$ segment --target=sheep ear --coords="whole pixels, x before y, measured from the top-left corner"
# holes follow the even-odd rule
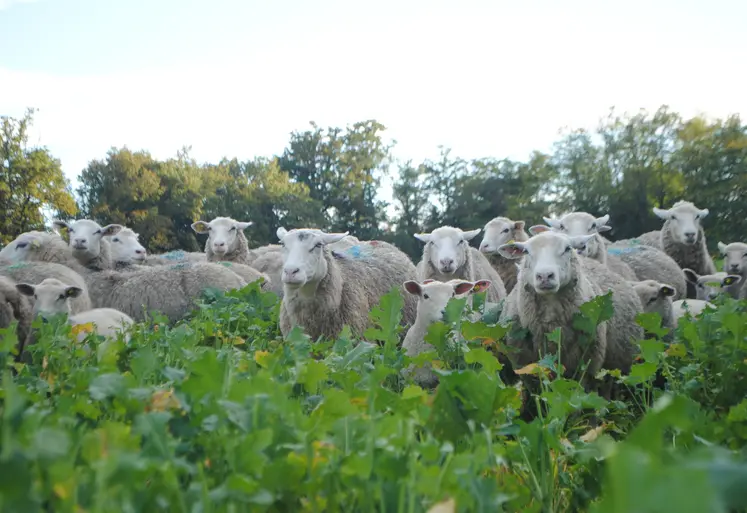
[[[729,286],[740,282],[741,280],[741,276],[739,275],[727,275],[722,281],[722,286]]]
[[[503,245],[498,248],[498,252],[504,257],[510,259],[516,259],[520,258],[527,253],[526,247],[523,243],[516,242],[512,243]]]
[[[422,288],[420,284],[415,281],[410,280],[403,283],[404,289],[409,293],[413,295],[420,296],[422,293]]]
[[[102,237],[107,236],[111,236],[115,235],[121,231],[124,227],[122,225],[118,224],[111,224],[102,228]]]
[[[470,241],[479,234],[482,230],[483,229],[479,228],[474,230],[463,232],[462,233],[462,238],[467,241]]]
[[[652,212],[658,217],[663,220],[667,220],[670,218],[671,214],[669,210],[662,209],[656,208],[658,207],[653,207]]]
[[[244,230],[249,227],[253,225],[253,222],[249,221],[251,222],[236,222],[236,225],[238,229],[243,231]]]
[[[554,219],[547,217],[543,217],[543,219],[547,225],[553,228],[558,229],[559,229],[561,224],[560,220]]]
[[[54,220],[52,223],[52,227],[55,232],[60,233],[61,230],[70,228],[70,226],[67,222],[60,220]]]
[[[472,293],[478,293],[482,292],[486,290],[491,286],[492,282],[489,280],[480,280],[476,282],[475,283],[472,289]]]
[[[423,233],[419,234],[413,234],[414,237],[419,240],[425,243],[427,243],[431,241],[432,237],[432,235],[428,233]]]
[[[287,231],[284,227],[280,227],[276,230],[276,234],[278,238],[278,239],[282,240],[288,232]]]
[[[209,224],[203,221],[197,221],[191,225],[191,227],[196,233],[200,234],[204,234],[208,233],[209,229]]]
[[[699,212],[700,217],[701,219],[707,217],[709,213],[709,209],[705,208],[707,209],[701,209]]]
[[[525,221],[521,220],[522,221],[518,221],[514,222],[514,230],[523,230],[525,227]]]
[[[18,283],[20,284],[16,284],[16,287],[17,291],[26,296],[33,296],[35,291],[35,286],[30,284],[24,283]]]
[[[596,221],[597,226],[600,228],[607,224],[607,221],[608,223],[610,217],[607,213],[606,215],[596,218],[595,223]]]
[[[472,282],[466,281],[461,281],[453,285],[455,294],[459,295],[464,294],[470,291],[472,291],[476,284]]]
[[[322,239],[325,244],[331,244],[337,242],[341,240],[349,234],[349,232],[342,233],[326,233],[322,234]]]
[[[612,227],[608,225],[597,226],[597,232],[599,233],[603,233],[612,230]]]
[[[590,240],[596,236],[596,234],[587,234],[589,235],[584,235],[569,237],[571,244],[574,249],[584,249]]]
[[[65,288],[65,296],[69,298],[76,298],[80,296],[82,292],[83,292],[81,288],[73,286],[72,286]]]
[[[674,296],[676,292],[676,290],[671,286],[666,284],[662,284],[660,287],[659,291],[660,295],[665,296]]]
[[[727,245],[720,241],[718,243],[718,248],[721,254],[724,255],[726,254],[727,250]]]
[[[698,282],[699,275],[692,270],[687,268],[685,268],[684,270],[683,268],[683,273],[687,281],[694,284]]]
[[[551,227],[544,225],[533,225],[533,226],[529,228],[529,233],[532,235],[536,235],[544,232],[551,231]]]

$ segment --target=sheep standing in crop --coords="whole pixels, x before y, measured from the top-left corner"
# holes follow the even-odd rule
[[[690,269],[684,269],[683,272],[688,282],[692,284],[696,292],[696,299],[704,301],[712,301],[716,299],[730,287],[740,283],[742,279],[740,275],[731,275],[724,272],[717,272],[707,275],[700,275]]]
[[[550,228],[573,237],[590,234],[595,235],[586,245],[585,249],[581,250],[582,255],[600,262],[608,267],[626,280],[635,280],[636,276],[631,267],[615,255],[608,255],[604,238],[600,234],[612,229],[607,224],[609,220],[609,214],[597,218],[585,212],[574,212],[565,215],[560,219],[543,218]],[[529,229],[533,235],[548,228],[539,225]]]
[[[107,270],[113,268],[110,243],[106,238],[120,232],[123,226],[116,224],[111,224],[103,227],[94,221],[86,219],[82,219],[70,223],[58,220],[53,222],[53,226],[57,229],[67,229],[69,236],[69,243],[73,256],[80,265],[92,270]]]
[[[702,275],[713,274],[716,270],[712,259],[707,249],[706,239],[701,222],[709,213],[709,209],[698,209],[693,203],[685,201],[678,201],[669,209],[653,208],[654,215],[665,221],[661,229],[643,234],[638,239],[643,244],[652,246],[660,249],[675,260],[681,269],[688,268]],[[687,289],[687,297],[695,298],[695,291],[689,283]]]
[[[282,279],[284,290],[279,322],[282,334],[286,336],[294,326],[300,326],[314,341],[320,337],[336,339],[345,324],[349,326],[354,334],[362,336],[368,324],[368,314],[385,294],[402,283],[416,278],[415,267],[408,257],[392,245],[385,243],[367,244],[360,253],[334,254],[329,246],[344,238],[347,233],[333,234],[313,229],[296,229],[288,231],[281,227],[277,231],[283,250],[284,265]],[[405,295],[402,313],[402,324],[410,325],[415,321],[416,301],[412,295]]]
[[[430,233],[414,234],[416,238],[425,243],[422,259],[417,266],[417,276],[419,281],[430,279],[445,282],[455,279],[461,279],[473,282],[480,280],[490,280],[492,284],[487,293],[487,300],[495,303],[499,302],[506,297],[506,290],[501,277],[486,258],[478,249],[470,247],[469,242],[480,233],[480,229],[465,232],[458,228],[443,226]]]
[[[629,265],[635,274],[636,281],[652,280],[662,283],[666,283],[675,288],[676,293],[674,299],[686,297],[687,289],[686,281],[681,269],[673,259],[664,252],[653,247],[632,242],[622,242],[618,241],[607,246],[607,253],[618,257],[624,262]]]
[[[217,217],[208,223],[204,221],[197,221],[190,226],[197,234],[208,234],[208,239],[205,245],[205,253],[209,262],[226,261],[250,265],[248,242],[243,231],[254,223],[250,222],[242,222],[226,217]]]
[[[17,291],[26,296],[34,298],[33,314],[48,318],[60,314],[68,315],[68,322],[73,326],[92,323],[97,334],[106,337],[116,337],[117,333],[125,330],[135,322],[131,318],[118,310],[107,308],[99,308],[72,314],[70,300],[79,296],[85,292],[80,287],[72,286],[53,278],[47,278],[37,285],[22,283],[16,285]],[[85,333],[78,334],[78,341],[85,339]],[[125,342],[130,340],[129,334],[125,334]]]
[[[661,318],[661,325],[665,328],[674,328],[674,322],[672,308],[672,298],[676,293],[675,289],[670,285],[657,282],[653,280],[646,280],[638,282],[630,282],[638,296],[644,312],[647,313],[657,313]]]
[[[528,240],[528,236],[524,229],[525,225],[525,221],[514,221],[505,217],[496,217],[490,221],[485,225],[483,239],[478,250],[483,253],[492,266],[500,276],[506,290],[509,294],[516,284],[518,272],[518,268],[515,261],[506,258],[498,252],[498,248],[502,245],[513,241],[522,242]]]
[[[14,282],[7,278],[0,276],[0,329],[8,328],[14,321],[18,322],[16,329],[18,355],[16,359],[20,359],[25,347],[30,341],[31,325],[33,316],[32,312],[32,308],[26,297],[18,293]]]
[[[693,299],[688,299],[684,300],[677,300],[672,303],[672,312],[673,326],[676,328],[679,324],[679,320],[688,315],[688,314],[693,317],[697,317],[707,309],[705,308],[716,309],[715,305],[705,300]]]
[[[85,280],[79,273],[64,265],[52,262],[28,261],[23,261],[10,265],[4,265],[0,262],[0,276],[4,276],[16,283],[24,282],[33,284],[37,284],[49,278],[57,279],[63,282],[68,283],[81,289],[83,292],[71,300],[70,305],[73,313],[77,313],[91,309],[92,305]]]
[[[723,271],[733,275],[739,275],[742,280],[728,287],[727,291],[734,299],[743,299],[747,298],[747,288],[744,283],[747,281],[747,244],[739,242],[725,244],[719,241],[718,246],[720,253],[724,256]]]
[[[443,319],[446,307],[450,299],[474,292],[480,292],[490,287],[491,283],[487,279],[476,282],[470,282],[456,279],[446,282],[427,280],[422,283],[411,280],[403,283],[403,288],[410,294],[417,298],[417,313],[415,322],[408,330],[401,347],[405,350],[407,356],[412,357],[434,349],[425,340],[430,325]],[[413,373],[413,379],[421,386],[426,387],[434,387],[437,383],[439,378],[429,369],[431,365],[427,364],[419,368],[410,368],[407,373]]]

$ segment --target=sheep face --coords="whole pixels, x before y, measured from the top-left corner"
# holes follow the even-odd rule
[[[554,230],[572,237],[601,233],[611,230],[611,227],[606,225],[609,220],[609,214],[598,218],[584,212],[574,212],[564,216],[560,219],[554,219],[543,217],[543,220]],[[594,237],[578,252],[585,256],[594,258],[602,249],[599,238]],[[539,227],[532,227],[532,233],[537,233],[540,231]]]
[[[217,217],[208,223],[201,221],[197,221],[191,225],[192,229],[197,233],[202,234],[208,234],[208,242],[214,254],[220,256],[237,251],[241,242],[238,235],[239,232],[244,230],[253,224],[253,222],[242,222],[226,217]]]
[[[41,244],[39,235],[43,235],[43,232],[32,231],[21,234],[0,251],[0,259],[15,263],[16,263],[28,260],[32,251]]]
[[[723,271],[732,274],[744,275],[747,270],[747,244],[738,242],[733,243],[726,245],[719,241],[718,247],[721,254],[725,256]]]
[[[418,297],[417,313],[416,322],[420,323],[431,324],[442,320],[444,316],[446,307],[450,299],[456,297],[462,297],[467,294],[481,292],[489,288],[491,284],[491,280],[482,280],[475,282],[460,280],[451,280],[447,282],[441,282],[433,280],[426,280],[421,283],[414,281],[408,281],[403,284],[404,289],[409,293]]]
[[[723,292],[725,288],[740,282],[742,278],[738,275],[731,275],[724,272],[718,272],[713,274],[701,276],[690,269],[683,269],[685,277],[689,282],[695,285],[697,300],[713,301]]]
[[[281,227],[276,231],[282,247],[283,261],[283,270],[282,281],[285,287],[298,288],[310,283],[317,284],[327,275],[327,261],[324,256],[325,246],[337,242],[349,233],[328,234],[319,230],[309,229],[296,229],[288,231]]]
[[[144,261],[146,257],[146,250],[139,242],[139,235],[127,227],[111,238],[111,246],[112,260],[117,262],[136,263]]]
[[[689,202],[679,201],[672,208],[665,210],[654,207],[653,210],[654,214],[661,219],[669,222],[669,229],[674,240],[680,244],[693,245],[697,243],[699,239],[698,235],[701,229],[701,222],[709,213],[709,209],[699,209]]]
[[[499,248],[499,252],[503,257],[516,259],[524,257],[520,273],[520,281],[533,288],[537,294],[555,294],[575,278],[575,267],[574,262],[577,258],[574,249],[578,250],[582,249],[594,235],[572,237],[553,231],[547,231],[536,235],[525,242],[516,242],[504,245]]]
[[[484,236],[479,248],[482,253],[487,254],[496,254],[500,246],[514,240],[519,241],[523,241],[527,239],[527,235],[524,231],[525,221],[513,221],[507,218],[501,217],[497,217],[487,223],[484,229]]]
[[[644,312],[649,313],[658,313],[664,321],[671,316],[672,302],[672,297],[677,292],[672,286],[660,283],[654,280],[645,280],[638,282],[629,282],[636,292],[641,302]]]
[[[469,241],[479,234],[481,229],[474,230],[465,232],[460,229],[446,226],[438,228],[429,234],[414,234],[415,237],[429,246],[430,261],[434,268],[443,274],[453,274],[467,262],[469,247]]]
[[[78,259],[93,259],[99,257],[101,250],[101,238],[108,236],[112,236],[120,232],[124,227],[118,224],[112,224],[102,227],[97,223],[90,220],[84,219],[69,223],[57,220],[53,222],[53,226],[58,229],[66,228],[69,233],[69,244],[71,248],[73,256]]]
[[[16,285],[17,290],[22,294],[33,297],[34,303],[33,311],[34,315],[38,315],[44,318],[48,318],[58,314],[70,314],[70,304],[68,299],[79,297],[83,290],[74,286],[70,286],[54,278],[47,278],[36,286],[25,283],[21,283]]]

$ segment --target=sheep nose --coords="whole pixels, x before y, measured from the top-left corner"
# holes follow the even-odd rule
[[[541,282],[544,282],[552,280],[556,277],[555,276],[554,272],[537,272],[536,275],[536,279]]]
[[[82,245],[87,241],[83,238],[75,238],[74,241],[75,244],[78,245]]]
[[[694,240],[696,235],[696,233],[694,232],[685,232],[684,234],[687,239],[690,240]]]
[[[291,269],[284,269],[284,272],[287,276],[291,277],[296,274],[300,271],[300,268],[295,268]]]
[[[445,267],[451,267],[454,262],[455,261],[451,258],[444,258],[440,260],[441,265]]]
[[[135,252],[137,255],[141,255],[145,253],[145,250],[140,249],[136,249]]]
[[[733,271],[738,271],[739,269],[739,264],[731,264],[730,266],[730,270]]]
[[[480,246],[480,251],[484,251],[482,252],[489,250],[490,248],[489,244],[483,243]]]
[[[215,242],[214,245],[216,247],[223,247],[225,246],[225,242]]]

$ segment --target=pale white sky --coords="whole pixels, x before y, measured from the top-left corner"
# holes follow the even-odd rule
[[[195,1],[0,0],[0,115],[20,116],[26,107],[38,107],[32,142],[45,145],[61,160],[66,174],[73,180],[92,158],[102,158],[111,146],[146,149],[159,158],[173,157],[182,145],[191,145],[196,160],[215,162],[224,156],[245,159],[282,153],[291,131],[307,129],[310,119],[323,126],[341,126],[372,117],[388,126],[387,136],[397,140],[395,157],[417,161],[437,156],[439,143],[453,148],[454,154],[467,158],[490,156],[524,158],[533,149],[548,150],[562,126],[593,127],[612,105],[622,112],[668,105],[685,115],[704,113],[715,117],[738,113],[747,118],[744,23],[747,18],[747,2],[735,0],[601,2],[597,1],[383,0],[369,3],[356,0]]]

